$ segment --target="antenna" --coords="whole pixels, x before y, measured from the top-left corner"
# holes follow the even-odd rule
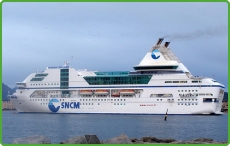
[[[73,58],[73,56],[71,56],[70,60],[65,62],[64,61],[64,66],[69,66],[69,65]]]

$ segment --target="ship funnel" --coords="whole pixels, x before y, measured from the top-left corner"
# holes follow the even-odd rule
[[[167,48],[169,46],[170,42],[165,42],[164,46]]]
[[[156,44],[156,45],[160,45],[162,42],[164,38],[159,38]]]

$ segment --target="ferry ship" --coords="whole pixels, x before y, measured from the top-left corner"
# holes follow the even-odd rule
[[[14,105],[18,112],[31,112],[54,113],[97,113],[120,114],[167,114],[194,114],[222,114],[221,109],[225,86],[211,78],[197,76],[193,76],[190,72],[168,47],[171,42],[166,42],[161,46],[164,38],[160,38],[157,42],[144,57],[141,62],[133,67],[134,71],[116,71],[106,72],[82,70],[76,70],[70,66],[68,61],[62,66],[52,67],[48,67],[42,72],[36,72],[31,74],[22,82],[15,82],[18,88],[14,94],[8,96]]]

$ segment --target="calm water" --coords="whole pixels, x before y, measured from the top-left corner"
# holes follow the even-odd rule
[[[173,138],[177,140],[185,140],[197,138],[201,137],[208,138],[212,138],[217,141],[227,141],[227,130],[228,126],[227,123],[227,119],[228,115],[226,114],[220,116],[180,115],[168,115],[167,121],[164,121],[164,115],[121,115],[99,114],[27,114],[17,113],[13,111],[2,111],[2,137],[3,143],[11,143],[16,138],[20,137],[24,137],[32,135],[42,135],[50,137],[52,143],[59,143],[63,140],[76,136],[88,134],[96,134],[100,140],[106,140],[118,136],[123,133],[127,135],[130,138],[140,138],[144,136],[154,136],[158,138]]]

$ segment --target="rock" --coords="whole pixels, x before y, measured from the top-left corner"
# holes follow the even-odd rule
[[[155,137],[142,137],[142,141],[144,142],[153,143],[171,143],[176,141],[177,140],[171,139],[159,139]]]
[[[207,138],[196,138],[198,139],[194,139],[193,141],[198,142],[203,142],[212,143],[213,141],[213,139]]]
[[[129,139],[127,135],[123,134],[120,135],[120,136],[107,140],[103,141],[104,144],[131,144],[132,143],[130,139]]]
[[[139,140],[136,138],[132,138],[130,139],[132,143],[135,143]]]
[[[171,143],[176,144],[220,144],[225,142],[219,142],[212,140],[214,139],[206,138],[196,138],[198,139],[191,140],[181,141],[176,141]]]
[[[51,144],[51,142],[50,138],[40,135],[33,135],[35,136],[30,136],[21,138],[17,138],[13,140],[12,144]]]
[[[87,144],[87,140],[86,140],[85,136],[77,136],[63,141],[61,142],[59,143],[62,144]]]
[[[97,136],[98,135],[85,135],[86,140],[88,144],[100,144],[101,143]]]

